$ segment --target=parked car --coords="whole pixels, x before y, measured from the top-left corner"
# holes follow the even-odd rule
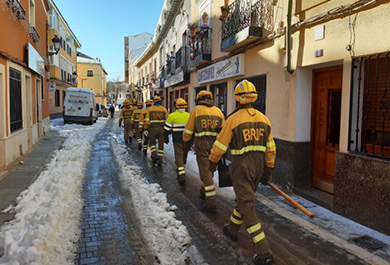
[[[63,114],[64,124],[69,123],[74,123],[87,124],[92,125],[98,118],[98,113],[95,108],[95,94],[92,89],[71,87],[66,88],[66,92],[63,109]]]

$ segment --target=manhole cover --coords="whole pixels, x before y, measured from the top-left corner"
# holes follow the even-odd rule
[[[359,237],[352,240],[355,243],[359,246],[367,250],[372,251],[378,250],[382,248],[386,247],[386,244],[380,241],[369,236],[361,236],[363,237]]]

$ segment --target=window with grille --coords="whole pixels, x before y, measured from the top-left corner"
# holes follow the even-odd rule
[[[10,126],[11,132],[13,132],[23,128],[22,109],[22,89],[21,76],[21,72],[12,68],[10,68],[9,78],[10,88],[9,94],[10,96]]]
[[[93,77],[93,70],[87,70],[87,76],[89,77]]]
[[[252,102],[252,107],[258,110],[264,114],[267,114],[265,113],[266,107],[266,75],[259,75],[261,76],[250,77],[245,79],[253,83],[256,89],[258,95],[257,99],[253,104]],[[244,79],[241,79],[236,81],[236,85],[237,84],[243,80]],[[238,105],[237,101],[236,104]]]
[[[379,157],[385,157],[390,158],[390,93],[389,89],[390,75],[390,52],[354,58],[353,63],[351,89],[351,113],[350,126],[349,149],[355,151]]]

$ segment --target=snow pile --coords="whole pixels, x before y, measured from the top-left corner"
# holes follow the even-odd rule
[[[129,165],[127,159],[122,155],[128,151],[124,145],[113,140],[114,152],[121,171],[120,175],[125,185],[127,185],[130,192],[137,216],[141,222],[141,228],[148,245],[155,252],[160,264],[186,264],[186,259],[188,259],[188,254],[185,248],[191,243],[191,239],[186,228],[181,221],[176,220],[174,211],[178,207],[170,205],[167,201],[166,193],[162,192],[162,188],[157,184],[147,184],[142,176],[142,172],[140,167]]]
[[[83,202],[80,195],[86,163],[89,161],[90,145],[96,134],[105,123],[100,121],[95,126],[67,125],[57,128],[54,124],[62,125],[62,118],[52,124],[52,130],[58,130],[65,139],[61,149],[56,150],[51,161],[33,184],[27,189],[21,193],[17,200],[17,205],[12,209],[15,213],[15,219],[1,227],[0,234],[0,253],[5,253],[0,259],[0,264],[73,264],[80,232],[80,218]]]

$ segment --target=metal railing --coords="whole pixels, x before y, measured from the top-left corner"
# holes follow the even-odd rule
[[[29,34],[31,39],[35,42],[39,42],[40,40],[40,36],[38,32],[34,26],[30,26],[30,29]]]
[[[6,2],[8,6],[15,16],[20,20],[26,20],[26,12],[22,5],[21,4],[18,0],[6,0]]]

